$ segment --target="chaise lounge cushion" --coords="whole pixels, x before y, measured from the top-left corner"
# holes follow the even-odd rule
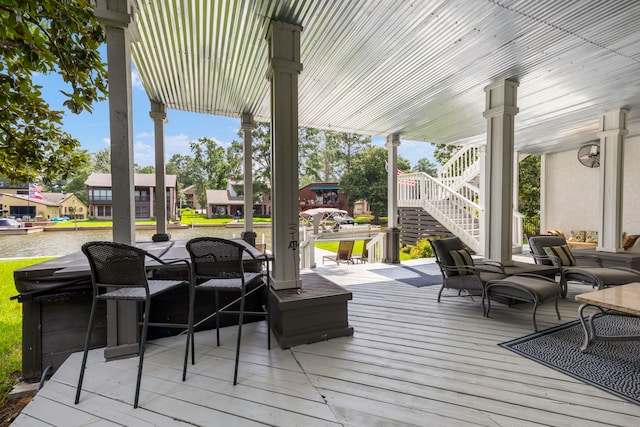
[[[457,271],[459,275],[474,274],[473,270],[466,267],[473,267],[474,263],[471,255],[468,250],[464,249],[458,250],[453,250],[449,252],[449,254],[453,260],[453,264],[457,267]]]
[[[559,245],[557,246],[552,246],[544,247],[544,251],[547,256],[551,257],[552,261],[556,261],[559,262],[559,266],[576,266],[576,261],[569,248],[567,245]]]

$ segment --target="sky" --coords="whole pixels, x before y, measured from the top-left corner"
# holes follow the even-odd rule
[[[240,119],[167,109],[167,121],[165,125],[165,162],[174,154],[192,155],[188,143],[203,137],[213,138],[217,143],[226,148],[232,140],[241,140],[238,135]],[[65,99],[60,90],[68,89],[57,75],[39,75],[34,77],[35,83],[43,86],[42,93],[52,109],[64,111],[63,129],[80,142],[82,147],[92,153],[109,147],[109,114],[107,101],[94,104],[93,113],[84,112],[79,115],[69,112],[62,104]],[[133,132],[134,140],[134,162],[140,166],[155,165],[153,123],[149,115],[150,103],[134,67],[132,73]],[[435,163],[432,145],[424,142],[402,140],[397,153],[407,159],[414,165],[419,159],[426,157]],[[386,140],[384,136],[372,138],[375,145],[384,146]]]

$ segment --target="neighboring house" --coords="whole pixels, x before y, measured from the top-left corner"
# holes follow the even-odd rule
[[[299,189],[299,196],[300,210],[305,210],[313,208],[328,208],[347,209],[347,202],[345,196],[340,191],[340,185],[336,182],[313,182]]]
[[[97,219],[112,219],[113,212],[112,201],[111,174],[97,173],[93,173],[88,177],[86,182],[89,206],[89,215]],[[155,174],[134,174],[135,219],[148,219],[156,216],[156,208],[155,203],[156,197],[155,178]],[[166,175],[165,179],[166,187],[166,200],[167,218],[172,220],[176,218],[176,175]]]
[[[235,196],[227,189],[223,190],[206,190],[207,206],[207,217],[209,218],[216,215],[226,215],[239,216],[243,215],[244,207],[244,198],[241,196]]]
[[[202,208],[196,195],[196,189],[195,185],[191,185],[181,190],[181,192],[184,194],[185,206],[182,207],[188,207],[197,210],[203,209]]]
[[[52,219],[66,216],[70,218],[84,219],[87,216],[88,208],[74,193],[56,193],[38,192],[35,197],[29,197],[29,195],[2,193],[1,198],[2,214],[19,218],[25,217],[34,218],[37,220],[52,220]]]

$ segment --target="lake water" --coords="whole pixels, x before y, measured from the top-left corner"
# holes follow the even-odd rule
[[[81,228],[77,231],[40,232],[24,235],[0,235],[0,258],[17,258],[47,256],[61,256],[81,251],[81,247],[85,242],[101,240],[112,241],[112,230],[85,230]],[[242,232],[242,228],[211,227],[197,227],[185,229],[172,229],[168,230],[172,240],[186,240],[196,237],[207,236],[227,238],[240,237]],[[256,243],[266,243],[268,248],[271,248],[271,227],[254,229],[257,235]],[[156,230],[136,230],[136,242],[150,241]]]

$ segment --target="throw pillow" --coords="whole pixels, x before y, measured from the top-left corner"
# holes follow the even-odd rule
[[[469,251],[465,249],[457,250],[450,251],[450,255],[453,260],[455,265],[458,269],[457,270],[458,274],[461,275],[474,274],[474,272],[464,267],[473,267],[474,265],[473,260]]]
[[[598,232],[596,231],[587,231],[586,235],[585,242],[590,243],[597,243],[598,241]]]
[[[578,242],[584,242],[586,237],[586,232],[583,230],[572,230],[570,233],[570,238],[567,240]]]
[[[558,261],[560,264],[559,266],[576,266],[576,261],[567,245],[561,245],[559,246],[544,247],[544,250],[548,257],[552,257],[552,261],[554,262],[554,266]]]
[[[640,236],[640,235],[629,235],[625,236],[622,242],[622,248],[626,250],[630,249],[636,242],[636,241]]]

